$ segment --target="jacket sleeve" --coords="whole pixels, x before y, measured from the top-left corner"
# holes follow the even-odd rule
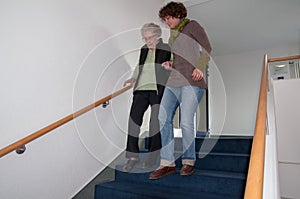
[[[205,52],[202,52],[197,62],[195,67],[197,68],[203,72],[205,72],[206,68],[206,67],[208,64],[210,60],[210,56]]]
[[[198,60],[195,67],[199,69],[203,72],[205,71],[206,66],[207,66],[210,59],[210,54],[212,50],[208,37],[204,29],[200,24],[195,21],[193,22],[194,26],[192,33],[191,33],[196,41],[199,43],[202,49],[202,51]]]

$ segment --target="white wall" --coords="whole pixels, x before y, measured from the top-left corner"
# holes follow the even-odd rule
[[[12,0],[2,0],[0,4],[0,64],[1,68],[0,81],[1,92],[0,115],[1,120],[0,131],[0,149],[21,138],[26,136],[47,125],[56,121],[114,91],[122,88],[121,82],[129,75],[130,66],[136,63],[138,49],[142,44],[138,29],[145,23],[151,21],[159,22],[157,13],[164,0],[145,1],[135,0],[119,1],[99,0],[45,0],[41,1],[31,0],[24,1]],[[27,145],[27,152],[23,155],[11,153],[0,159],[0,198],[12,199],[19,198],[70,198],[75,194],[98,173],[124,148],[126,127],[130,95],[130,91],[118,98],[106,109],[98,108],[57,129]],[[116,109],[120,109],[117,116]]]
[[[222,118],[219,118],[220,114],[225,115],[223,129],[221,130],[221,135],[253,135],[255,122],[258,98],[264,54],[268,54],[269,58],[288,56],[299,54],[299,48],[297,44],[293,46],[282,46],[277,48],[265,49],[236,54],[232,54],[214,57],[214,61],[218,70],[220,73],[224,83],[224,86],[217,85],[209,88],[217,94],[224,93],[223,89],[225,88],[225,94],[223,96],[211,96],[211,98],[215,100],[211,106],[217,106],[226,102],[225,106],[214,110],[213,114],[217,117],[217,119],[211,118],[210,125],[212,129],[219,129],[219,121],[222,121]],[[225,114],[222,113],[225,109]],[[218,128],[213,127],[218,125]],[[213,78],[210,82],[214,81]],[[220,132],[215,132],[219,134]]]
[[[267,199],[271,198],[273,199],[277,199],[281,198],[280,190],[279,183],[280,185],[279,178],[278,164],[277,135],[276,128],[275,109],[274,100],[273,83],[274,82],[270,81],[268,87],[269,87],[269,91],[267,97],[267,131],[265,147],[265,158],[264,165],[263,194],[263,198]]]
[[[299,156],[300,147],[298,142],[300,138],[299,132],[300,130],[299,124],[300,116],[299,107],[300,95],[298,91],[300,87],[300,79],[290,79],[288,80],[280,80],[274,81],[274,95],[275,109],[276,125],[278,148],[278,159],[279,167],[280,185],[281,195],[286,198],[300,198],[299,184],[300,182],[300,154]]]

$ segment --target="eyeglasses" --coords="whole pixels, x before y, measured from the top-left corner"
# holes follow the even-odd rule
[[[153,36],[144,37],[142,38],[144,42],[152,41],[153,39],[157,37],[157,35],[151,35]]]

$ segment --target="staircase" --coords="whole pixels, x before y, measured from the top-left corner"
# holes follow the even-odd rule
[[[145,170],[137,167],[130,173],[122,172],[122,165],[117,165],[115,171],[115,181],[99,184],[95,186],[95,199],[117,199],[121,198],[128,199],[151,199],[155,198],[168,199],[180,199],[185,198],[194,199],[239,199],[243,198],[250,155],[252,142],[252,137],[233,137],[226,136],[222,137],[213,137],[209,138],[203,137],[196,137],[196,143],[197,159],[195,164],[196,170],[191,176],[180,176],[179,171],[181,167],[181,162],[180,158],[176,160],[177,169],[177,173],[162,178],[157,180],[148,180],[149,175],[158,165],[151,169]],[[180,156],[182,149],[180,138],[176,138],[175,143],[176,156]],[[141,160],[146,155],[142,153]]]

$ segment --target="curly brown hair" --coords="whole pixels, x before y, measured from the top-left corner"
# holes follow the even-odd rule
[[[186,7],[182,4],[184,3],[178,2],[172,2],[174,1],[170,2],[160,9],[159,14],[160,19],[163,20],[168,16],[179,18],[181,19],[186,17],[187,16],[187,12]]]

